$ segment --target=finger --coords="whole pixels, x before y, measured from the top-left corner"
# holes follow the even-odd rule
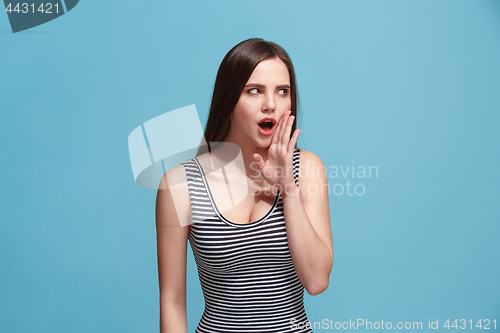
[[[282,141],[283,134],[286,126],[286,123],[288,119],[291,112],[289,111],[288,111],[281,117],[283,118],[279,120],[281,121],[280,127],[280,131],[278,141],[279,139],[278,143],[281,143]]]
[[[296,143],[301,130],[300,129],[296,129],[293,134],[292,138],[291,138],[289,143],[288,146],[288,152],[293,152],[295,148],[295,145]]]
[[[265,181],[262,177],[264,173],[263,171],[265,166],[265,162],[261,155],[255,152],[252,156],[254,162],[251,165],[251,169],[256,173],[253,175],[251,175],[252,181],[256,184],[260,184],[264,185]]]
[[[273,136],[271,142],[271,146],[272,144],[276,144],[278,143],[280,127],[282,122],[283,117],[279,119],[276,125],[276,127],[273,133]]]
[[[295,118],[292,114],[288,119],[285,126],[284,133],[281,139],[282,140],[282,144],[283,146],[287,146],[289,142],[291,134],[291,130],[293,122]]]
[[[259,170],[263,168],[265,164],[263,159],[261,155],[257,153],[254,153],[252,156],[255,163],[257,163],[257,166]]]

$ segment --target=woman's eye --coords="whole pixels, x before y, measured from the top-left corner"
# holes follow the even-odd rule
[[[279,94],[284,95],[286,96],[288,93],[288,89],[280,89],[278,92]]]
[[[251,94],[258,94],[259,92],[260,91],[256,88],[253,88],[247,91]]]

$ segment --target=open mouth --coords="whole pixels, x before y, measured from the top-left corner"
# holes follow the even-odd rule
[[[276,120],[274,118],[270,117],[267,117],[263,119],[258,123],[259,129],[258,127],[260,135],[268,136],[272,135],[273,131],[273,127],[274,128],[276,124]]]
[[[274,125],[272,121],[268,120],[265,121],[258,124],[260,128],[264,129],[262,130],[268,131],[272,129]]]

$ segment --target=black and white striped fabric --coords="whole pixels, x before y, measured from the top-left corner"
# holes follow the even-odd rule
[[[196,158],[183,163],[186,172],[192,212],[192,222],[189,239],[196,261],[200,280],[205,300],[205,309],[196,331],[197,333],[266,332],[312,332],[311,328],[306,328],[307,319],[303,303],[304,288],[295,271],[288,247],[282,200],[279,192],[269,212],[259,220],[246,224],[236,224],[224,218],[218,210],[215,204],[202,169]],[[294,181],[298,184],[299,159],[300,149],[295,149],[293,157]]]

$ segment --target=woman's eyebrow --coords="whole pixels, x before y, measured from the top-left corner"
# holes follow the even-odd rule
[[[250,87],[265,88],[265,86],[261,84],[255,83],[249,83],[245,85],[245,88]]]
[[[256,83],[249,83],[245,85],[245,88],[250,87],[265,88],[265,85],[260,84]],[[277,89],[291,89],[290,85],[286,84],[284,84],[276,86]]]

